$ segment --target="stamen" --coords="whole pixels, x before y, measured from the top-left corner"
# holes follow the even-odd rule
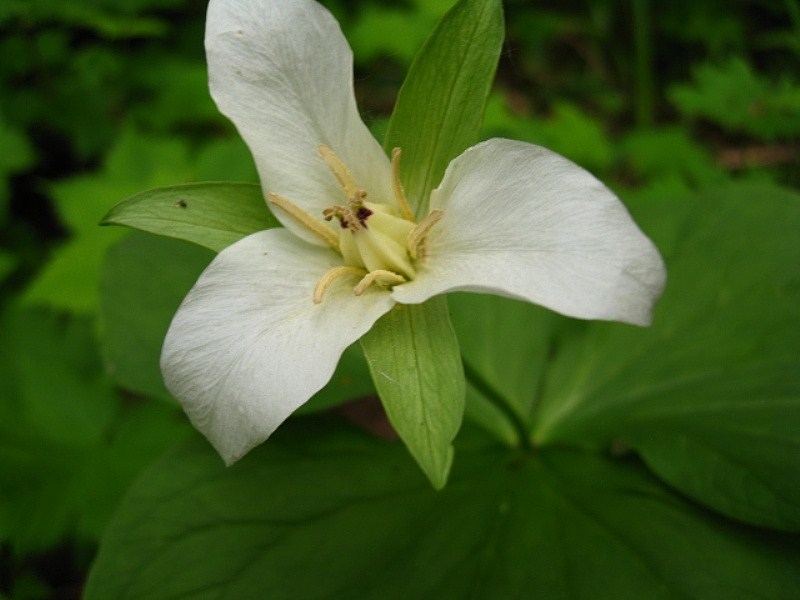
[[[401,148],[397,147],[392,150],[392,157],[391,161],[392,171],[392,182],[394,194],[402,217],[407,220],[414,222],[414,216],[407,199],[405,193],[400,177],[399,164],[402,153]]]
[[[317,149],[319,155],[326,163],[339,182],[344,191],[346,198],[350,200],[357,196],[362,197],[367,194],[359,189],[357,182],[343,161],[336,155],[332,149],[324,145],[319,145]]]
[[[334,218],[338,219],[342,228],[355,231],[366,227],[366,221],[374,212],[363,205],[363,198],[366,197],[366,192],[360,191],[348,202],[347,206],[335,205],[323,210],[323,217],[325,221],[330,221]]]
[[[319,305],[322,301],[325,293],[335,280],[342,276],[351,275],[356,275],[360,277],[366,276],[366,271],[360,268],[345,266],[339,266],[331,269],[325,273],[315,287],[313,297],[313,302]]]
[[[268,201],[277,206],[287,213],[296,221],[312,233],[319,237],[334,250],[339,252],[339,238],[335,232],[331,230],[328,226],[314,218],[287,198],[275,193],[268,193]]]
[[[409,232],[407,239],[407,247],[411,258],[414,259],[418,258],[419,250],[431,228],[441,219],[444,213],[440,210],[433,210]]]
[[[391,271],[385,270],[376,270],[368,273],[357,285],[354,289],[354,293],[356,296],[360,296],[374,283],[389,285],[396,285],[407,281],[407,279]]]

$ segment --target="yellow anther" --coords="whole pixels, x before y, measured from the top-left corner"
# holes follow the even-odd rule
[[[444,214],[442,210],[433,210],[408,233],[407,240],[407,247],[411,258],[414,259],[418,258],[419,250],[431,228],[441,219]]]
[[[331,269],[326,272],[315,287],[313,295],[313,302],[319,305],[322,301],[325,293],[335,280],[343,276],[350,275],[354,275],[359,277],[363,277],[368,273],[363,269],[347,266],[339,266]]]
[[[414,222],[414,216],[405,194],[405,192],[400,177],[399,165],[402,151],[398,146],[392,150],[391,168],[392,166],[392,184],[395,197],[401,215],[404,219]]]
[[[325,145],[319,145],[317,149],[319,155],[328,166],[337,179],[344,191],[345,195],[348,200],[352,200],[356,198],[363,198],[366,194],[359,187],[355,179],[345,164],[335,153],[332,149]]]
[[[312,233],[319,237],[334,250],[339,252],[339,236],[329,227],[324,223],[310,215],[301,208],[288,199],[276,193],[268,193],[268,201],[277,206],[292,217],[296,221]]]
[[[354,289],[354,295],[360,296],[373,284],[377,284],[390,286],[399,284],[408,280],[399,274],[386,270],[375,270],[370,272],[358,283]]]

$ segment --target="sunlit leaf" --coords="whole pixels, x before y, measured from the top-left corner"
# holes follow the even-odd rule
[[[785,78],[775,83],[757,73],[743,58],[733,58],[727,62],[719,64],[702,64],[694,70],[694,84],[675,85],[670,91],[670,99],[685,115],[705,118],[732,132],[744,132],[765,140],[792,138],[800,133],[800,81]]]

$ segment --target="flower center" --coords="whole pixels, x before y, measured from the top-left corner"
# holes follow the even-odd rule
[[[412,279],[416,276],[415,263],[425,252],[425,239],[431,228],[443,215],[442,211],[433,211],[420,222],[416,224],[399,178],[399,160],[402,152],[397,147],[392,154],[392,180],[395,204],[366,202],[367,191],[360,187],[342,160],[329,148],[323,145],[318,148],[318,153],[338,180],[346,200],[345,204],[331,206],[323,211],[324,221],[338,220],[338,235],[331,228],[304,211],[288,199],[273,193],[268,194],[269,201],[282,209],[310,231],[321,238],[342,256],[343,264],[328,271],[316,285],[313,296],[314,303],[320,303],[326,291],[334,281],[345,276],[358,276],[362,279],[354,286],[354,294],[361,295],[372,285],[389,288]]]

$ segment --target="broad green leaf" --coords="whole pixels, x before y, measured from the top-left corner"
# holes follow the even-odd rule
[[[502,6],[500,0],[460,0],[443,18],[431,36],[417,54],[399,94],[384,145],[387,150],[402,147],[401,176],[412,208],[419,218],[426,213],[430,191],[438,185],[450,161],[477,141],[488,95],[491,89],[504,36]]]
[[[434,493],[405,458],[400,447],[340,427],[306,421],[287,426],[232,468],[223,469],[215,453],[203,443],[188,444],[160,461],[134,486],[105,537],[87,585],[86,600],[113,598],[160,599],[167,598],[426,598],[592,598],[598,600],[628,598],[751,598],[792,599],[800,595],[800,545],[796,537],[771,533],[719,518],[683,499],[650,476],[638,462],[612,460],[576,450],[550,449],[526,455],[493,446],[471,435],[464,435],[451,483],[444,491]]]
[[[448,299],[464,362],[468,368],[468,380],[480,379],[475,382],[479,387],[493,391],[493,395],[501,398],[519,419],[529,423],[534,408],[542,392],[543,380],[554,342],[554,333],[566,320],[555,313],[535,305],[489,295],[469,294],[451,294]]]
[[[482,385],[479,389],[470,378],[471,373],[467,373],[466,389],[465,418],[479,425],[486,431],[491,433],[498,440],[510,447],[516,447],[527,438],[524,433],[517,425],[517,420],[504,409],[505,398],[501,404],[496,401],[496,394],[488,395]]]
[[[71,536],[89,541],[98,539],[123,493],[144,466],[190,432],[188,425],[175,418],[175,408],[165,405],[151,405],[139,402],[123,402],[104,373],[97,351],[91,320],[41,311],[10,309],[0,323],[0,378],[3,383],[0,411],[0,542],[18,556],[51,548]]]
[[[0,404],[0,432],[13,432],[27,428],[37,436],[61,444],[87,445],[99,441],[112,422],[118,408],[111,384],[103,375],[102,365],[96,352],[91,323],[88,319],[62,317],[43,310],[23,310],[10,308],[0,321],[0,360],[2,364],[3,400]]]
[[[169,397],[162,380],[159,363],[162,344],[172,318],[183,299],[214,255],[206,249],[178,241],[134,232],[113,246],[106,255],[101,274],[99,312],[102,335],[102,348],[109,374],[120,387],[150,396]]]
[[[279,226],[278,222],[268,210],[259,185],[250,183],[206,182],[163,187],[140,193],[118,204],[103,218],[102,225],[123,225],[151,233],[192,242],[217,252],[248,235],[258,231]]]
[[[668,269],[668,287],[656,310],[654,324],[647,329],[604,323],[585,324],[583,334],[561,339],[548,373],[532,436],[537,444],[616,445],[635,449],[660,476],[691,497],[731,517],[766,526],[800,532],[800,327],[800,243],[800,195],[771,186],[732,185],[700,195],[633,206],[638,221],[662,250]]]
[[[308,414],[326,410],[346,403],[350,401],[363,399],[371,397],[375,399],[376,391],[360,344],[354,343],[345,350],[330,381],[306,403],[297,410],[295,414]]]
[[[460,427],[463,415],[465,392],[463,371],[458,350],[458,342],[449,319],[446,299],[438,296],[422,305],[398,305],[378,321],[361,340],[374,383],[391,423],[435,488],[440,489],[445,485],[453,458],[452,442]]]

